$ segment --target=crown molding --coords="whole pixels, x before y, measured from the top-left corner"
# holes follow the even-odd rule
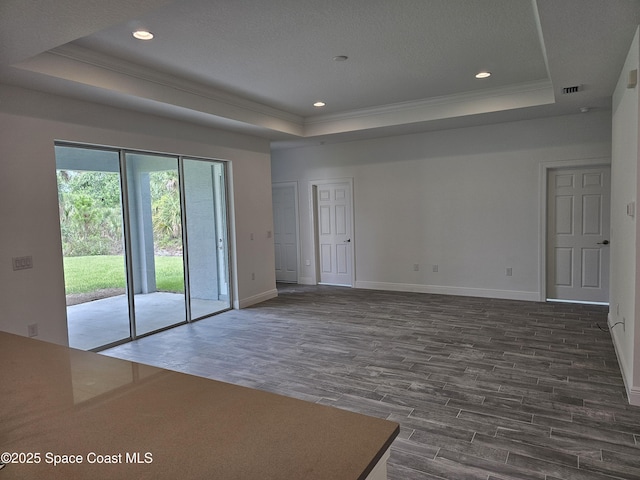
[[[14,66],[20,69],[39,73],[108,90],[114,93],[162,103],[184,109],[220,117],[285,133],[300,136],[303,132],[303,118],[205,85],[151,69],[74,45],[66,45],[41,54]]]
[[[259,103],[201,83],[192,81],[117,58],[75,45],[68,44],[50,50],[49,53],[129,76],[203,97],[237,107],[250,110],[261,114],[279,118],[285,121],[302,124],[303,118],[297,115]]]
[[[354,110],[335,114],[319,115],[305,118],[305,136],[311,136],[343,132],[368,128],[373,128],[478,114],[555,103],[555,97],[552,83],[548,79],[520,84],[437,97]]]

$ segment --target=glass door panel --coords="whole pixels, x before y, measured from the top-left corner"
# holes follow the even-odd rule
[[[181,323],[186,322],[186,315],[179,177],[178,170],[178,159],[174,157],[126,152],[125,156],[126,168],[131,261],[129,285],[133,290],[135,337]]]
[[[191,320],[201,318],[230,308],[228,261],[228,247],[226,211],[225,164],[221,162],[215,162],[190,159],[183,159],[183,183],[185,199],[188,277],[189,281],[189,301]]]
[[[63,251],[69,345],[74,348],[89,350],[126,340],[131,338],[126,286],[125,263],[123,239],[123,220],[119,158],[118,151],[59,145],[55,145],[60,221]]]

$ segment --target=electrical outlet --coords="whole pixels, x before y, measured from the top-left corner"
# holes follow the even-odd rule
[[[28,336],[30,337],[34,337],[38,336],[38,324],[36,323],[34,324],[32,324],[28,325]]]
[[[415,271],[419,271],[419,264],[414,264],[413,266],[413,270]]]
[[[509,266],[506,270],[506,276],[512,276],[513,272],[512,273],[512,268],[510,267]]]
[[[438,272],[439,270],[439,266],[436,264],[435,263],[432,267],[432,271],[434,272]]]
[[[251,275],[252,276],[252,280],[255,280],[255,274],[253,271]]]

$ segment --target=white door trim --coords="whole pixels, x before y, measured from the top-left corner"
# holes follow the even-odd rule
[[[301,273],[301,258],[300,245],[299,212],[299,206],[298,181],[293,181],[291,182],[280,182],[272,183],[272,188],[276,188],[280,187],[284,188],[293,186],[294,190],[294,194],[295,200],[294,199],[295,219],[296,243],[297,267],[297,278],[296,280],[299,284]]]
[[[544,162],[540,164],[539,183],[539,202],[540,206],[539,227],[539,301],[545,302],[547,298],[546,272],[547,258],[547,216],[548,212],[547,205],[547,186],[549,171],[554,169],[567,168],[595,167],[600,166],[611,166],[611,157],[598,157],[596,158],[579,159],[563,161]]]
[[[353,177],[315,180],[309,181],[309,207],[311,223],[312,257],[314,262],[313,283],[315,286],[320,282],[319,254],[317,234],[317,223],[316,194],[318,186],[329,184],[344,183],[349,183],[351,194],[351,213],[352,225],[351,246],[352,250],[351,261],[351,283],[352,289],[355,285],[355,220],[353,195],[354,197]]]

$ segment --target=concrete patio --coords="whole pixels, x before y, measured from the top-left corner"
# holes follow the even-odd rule
[[[67,307],[67,318],[69,342],[70,347],[85,350],[95,349],[114,342],[130,339],[128,304],[126,295],[118,295]],[[184,294],[161,292],[147,293],[134,295],[136,326],[136,332],[138,336],[174,325],[186,323],[186,311]],[[196,299],[191,299],[192,320],[217,313],[230,308],[228,301],[220,301]]]

